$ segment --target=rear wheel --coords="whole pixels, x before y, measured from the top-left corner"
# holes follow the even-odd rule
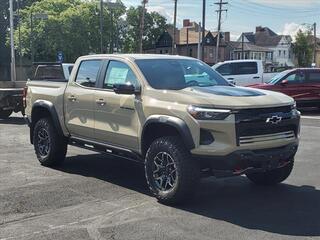
[[[33,133],[33,140],[35,152],[38,159],[41,164],[45,166],[55,166],[61,164],[64,160],[66,155],[67,149],[67,138],[59,136],[50,118],[43,118],[36,122]]]
[[[245,175],[251,180],[251,181],[258,185],[275,185],[280,183],[284,181],[288,178],[292,171],[294,163],[293,159],[292,161],[285,166],[283,167],[264,172],[250,173]]]
[[[9,117],[12,113],[14,111],[10,110],[6,110],[0,109],[0,119],[5,119],[9,118]]]
[[[151,145],[147,152],[145,162],[145,173],[148,185],[151,191],[159,201],[165,204],[176,204],[190,199],[199,180],[200,175],[200,171],[198,167],[183,144],[181,144],[181,139],[177,137],[162,137],[155,140]]]

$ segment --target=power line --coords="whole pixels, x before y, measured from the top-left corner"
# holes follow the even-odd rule
[[[219,59],[218,60],[219,56],[219,51],[220,39],[221,23],[221,18],[222,12],[227,12],[227,9],[223,9],[223,6],[228,4],[228,2],[223,2],[223,0],[218,1],[220,2],[213,3],[219,6],[219,9],[215,11],[217,12],[219,17],[218,18],[218,25],[217,40],[215,56],[215,63],[217,63]]]

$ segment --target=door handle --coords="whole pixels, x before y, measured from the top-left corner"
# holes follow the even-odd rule
[[[261,77],[257,76],[255,77],[252,78],[254,79],[259,79]]]
[[[106,104],[105,100],[103,99],[97,99],[96,102],[98,105],[103,106]]]
[[[71,96],[68,96],[68,100],[74,102],[78,99],[73,95],[69,95]]]
[[[227,78],[227,80],[234,80],[234,78]]]

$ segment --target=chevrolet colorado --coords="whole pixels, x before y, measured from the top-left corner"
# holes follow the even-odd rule
[[[174,204],[190,198],[201,176],[230,177],[244,174],[254,183],[262,185],[273,185],[284,181],[291,173],[299,141],[300,113],[296,110],[294,99],[279,93],[230,85],[223,77],[201,61],[186,57],[159,55],[92,55],[81,57],[77,60],[73,69],[68,83],[44,81],[31,81],[27,83],[26,100],[26,119],[30,128],[30,139],[38,159],[43,166],[59,165],[65,158],[68,145],[73,145],[141,162],[145,167],[145,175],[150,190],[159,201],[166,204]]]

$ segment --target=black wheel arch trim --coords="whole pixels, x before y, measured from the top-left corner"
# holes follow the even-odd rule
[[[176,117],[166,116],[156,115],[158,116],[152,116],[147,119],[143,127],[142,134],[142,144],[143,142],[143,138],[145,133],[145,129],[147,129],[148,125],[155,123],[163,124],[168,125],[175,128],[179,133],[181,136],[184,143],[188,150],[194,149],[195,147],[195,143],[194,143],[192,135],[188,126],[182,119]]]
[[[30,132],[30,141],[33,145],[33,138],[32,138],[34,127],[36,123],[34,121],[34,115],[35,109],[39,108],[43,108],[47,110],[50,114],[51,119],[59,135],[60,136],[64,136],[63,131],[61,127],[59,119],[58,114],[54,106],[51,102],[44,100],[38,100],[36,101],[35,101],[32,107],[31,115]]]

